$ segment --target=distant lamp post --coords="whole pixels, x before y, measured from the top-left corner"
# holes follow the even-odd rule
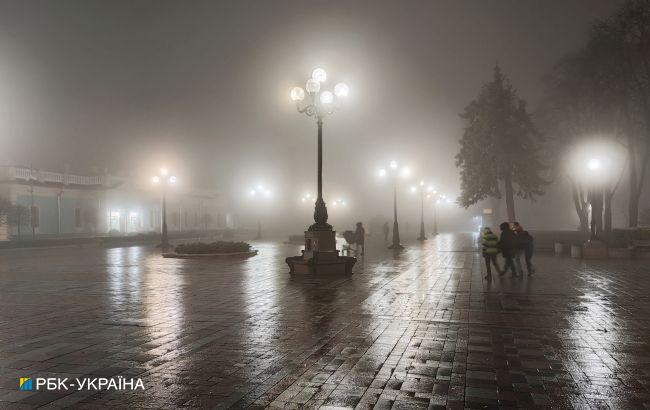
[[[316,118],[317,130],[317,196],[315,201],[314,222],[305,233],[305,249],[302,256],[290,257],[286,261],[290,268],[291,273],[313,273],[322,272],[351,273],[356,258],[337,255],[335,234],[331,225],[327,223],[328,217],[326,205],[323,198],[322,161],[323,139],[322,135],[323,121],[325,117],[334,113],[338,107],[338,102],[349,95],[349,87],[343,83],[339,83],[334,86],[333,92],[322,88],[328,78],[326,71],[321,68],[315,68],[306,83],[305,88],[295,87],[290,91],[290,97],[296,104],[297,112]]]
[[[423,180],[419,184],[411,187],[411,192],[415,193],[419,193],[420,197],[421,205],[421,211],[420,232],[418,238],[416,238],[420,241],[424,241],[428,239],[425,234],[424,215],[424,208],[425,198],[430,199],[433,192],[433,188],[431,185],[427,185]]]
[[[438,192],[432,189],[430,196],[433,200],[433,234],[434,236],[438,235],[438,206],[441,204],[449,204],[453,201],[445,195]]]
[[[170,244],[169,243],[168,236],[166,208],[166,193],[167,187],[176,183],[177,179],[175,176],[169,174],[168,170],[165,167],[159,170],[159,175],[152,176],[152,182],[156,185],[160,185],[162,194],[161,227],[161,244],[159,245],[163,250],[169,248]]]
[[[391,245],[387,248],[397,250],[405,248],[401,245],[400,241],[397,210],[397,189],[399,177],[407,177],[411,174],[409,168],[405,167],[399,168],[397,162],[393,160],[389,164],[388,170],[384,169],[379,170],[379,177],[385,177],[390,176],[393,181],[394,193],[393,197],[394,213],[394,217],[392,241]]]
[[[256,202],[270,199],[272,195],[272,191],[262,185],[257,185],[256,187],[249,190],[249,194]],[[261,217],[258,213],[257,224],[257,231],[255,239],[260,241],[262,238]]]

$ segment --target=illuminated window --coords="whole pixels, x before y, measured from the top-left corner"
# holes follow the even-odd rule
[[[121,231],[120,230],[120,212],[116,211],[111,211],[109,215],[109,230]]]

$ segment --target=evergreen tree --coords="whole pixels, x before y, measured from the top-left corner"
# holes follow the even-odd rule
[[[468,123],[460,140],[461,150],[456,156],[456,165],[461,169],[461,195],[458,203],[466,208],[488,197],[502,198],[502,184],[505,194],[508,220],[515,221],[514,194],[527,200],[543,193],[541,188],[546,182],[542,177],[545,168],[541,162],[539,144],[540,135],[535,128],[523,100],[518,97],[515,91],[497,65],[494,70],[493,80],[483,86],[478,98],[469,103],[461,117]]]

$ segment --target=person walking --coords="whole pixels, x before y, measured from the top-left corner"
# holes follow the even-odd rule
[[[513,222],[513,229],[517,236],[519,245],[525,259],[526,269],[529,277],[535,273],[535,269],[532,263],[532,259],[534,252],[534,241],[532,236],[528,231],[524,230],[523,226],[518,222]],[[521,262],[518,262],[520,271],[523,276],[523,271],[521,268]],[[518,254],[517,259],[520,258]]]
[[[356,222],[355,241],[357,250],[357,254],[359,252],[359,248],[361,248],[361,255],[363,256],[365,253],[365,230],[363,227],[362,222]]]
[[[517,277],[517,272],[514,261],[517,249],[517,239],[508,222],[504,222],[500,224],[501,235],[498,243],[498,247],[502,254],[505,260],[504,270],[500,272],[500,276],[502,276],[510,269],[512,273],[512,277]]]
[[[499,238],[492,231],[489,227],[485,227],[481,235],[482,254],[485,260],[487,274],[484,279],[491,279],[491,264],[495,266],[496,271],[500,273],[501,271],[497,259],[497,255],[499,251],[498,246]]]
[[[383,225],[382,230],[384,235],[385,241],[386,244],[388,241],[389,230],[389,226],[388,222],[385,222]]]

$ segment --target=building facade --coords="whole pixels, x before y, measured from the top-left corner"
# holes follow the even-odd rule
[[[12,204],[19,205],[30,215],[19,226],[9,226],[10,236],[17,237],[19,230],[22,237],[32,236],[32,229],[37,236],[112,235],[130,235],[160,231],[161,223],[162,193],[159,187],[146,180],[114,176],[109,174],[95,175],[78,175],[37,170],[24,167],[4,166],[0,168],[0,196],[9,199]],[[168,231],[195,231],[229,227],[231,217],[225,211],[224,203],[218,192],[192,189],[182,184],[166,189]]]

